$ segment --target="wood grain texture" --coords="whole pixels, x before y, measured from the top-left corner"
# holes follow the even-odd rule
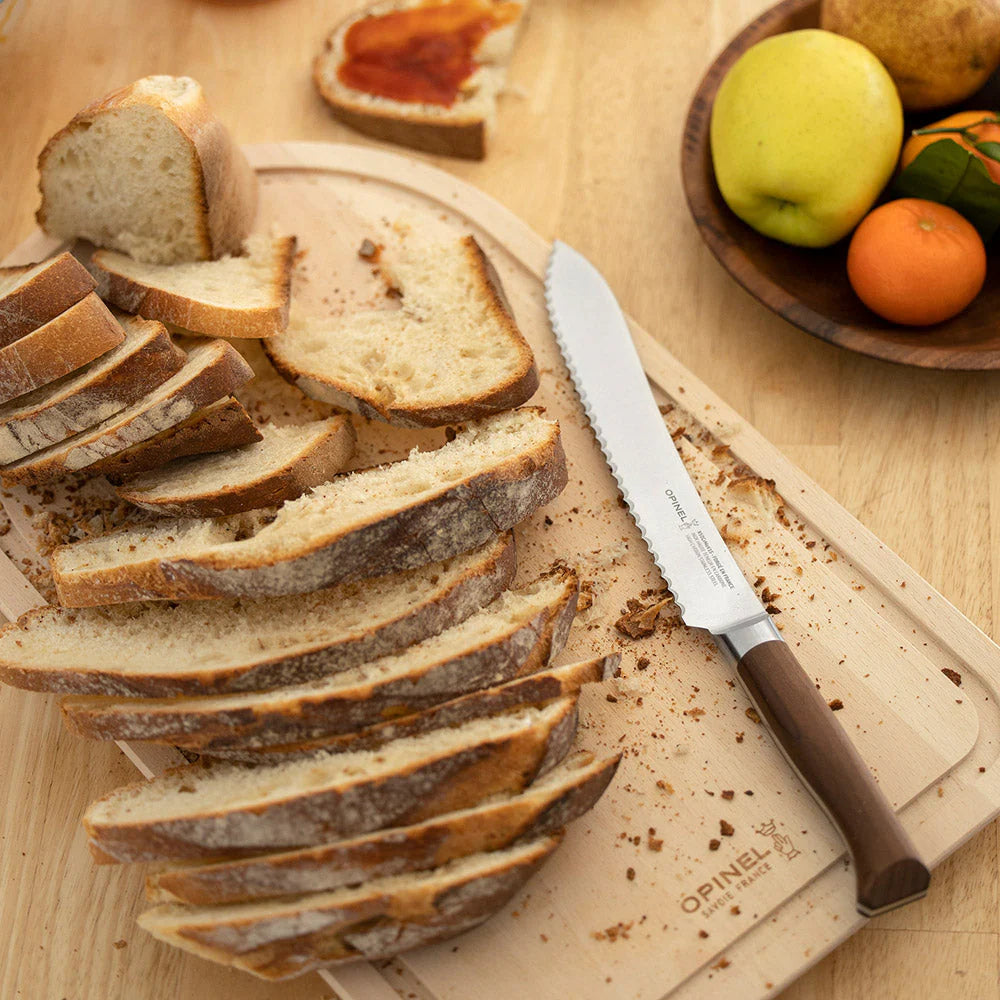
[[[545,236],[559,235],[589,255],[607,276],[626,309],[679,358],[984,629],[991,632],[1000,596],[1000,565],[989,544],[1000,502],[998,375],[909,371],[847,354],[804,336],[752,301],[712,259],[686,213],[677,159],[686,106],[706,66],[732,34],[765,6],[757,0],[636,0],[628,5],[567,0],[537,0],[510,77],[527,95],[503,99],[498,139],[484,164],[435,161],[491,193]],[[279,0],[246,9],[175,0],[157,4],[7,0],[0,15],[0,92],[17,92],[20,100],[0,105],[0,173],[6,195],[0,204],[4,254],[31,231],[36,200],[33,162],[44,140],[86,101],[148,72],[188,73],[201,80],[212,103],[241,142],[305,138],[367,143],[331,120],[308,82],[309,61],[329,27],[353,5],[343,0]],[[3,796],[0,925],[0,996],[50,1000],[153,1000],[167,981],[175,995],[192,998],[329,997],[332,991],[317,979],[266,988],[240,975],[167,953],[134,931],[141,879],[91,866],[77,821],[89,798],[134,778],[134,769],[114,748],[85,745],[63,733],[53,703],[0,690],[0,785]],[[874,981],[884,997],[910,996],[916,969],[924,997],[989,996],[997,978],[997,830],[994,824],[938,870],[928,899],[872,923],[787,992],[796,1000],[870,997]]]

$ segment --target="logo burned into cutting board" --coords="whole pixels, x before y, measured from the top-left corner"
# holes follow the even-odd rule
[[[733,906],[738,896],[773,871],[772,863],[778,856],[789,862],[800,856],[803,852],[796,848],[790,836],[780,831],[777,824],[772,818],[752,828],[755,834],[772,842],[769,848],[755,845],[730,856],[732,860],[729,865],[714,872],[692,892],[682,897],[680,905],[683,911],[688,914],[700,913],[703,917],[708,917],[722,909]]]
[[[790,861],[799,856],[802,852],[795,847],[789,835],[778,832],[775,822],[772,818],[758,827],[753,828],[755,833],[761,836],[771,838],[772,842],[772,849],[787,860]]]

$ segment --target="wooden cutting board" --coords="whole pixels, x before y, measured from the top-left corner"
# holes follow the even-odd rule
[[[561,659],[617,647],[624,653],[622,681],[584,695],[579,742],[593,750],[625,753],[618,777],[596,810],[572,827],[562,848],[503,914],[454,942],[417,951],[380,969],[362,963],[323,974],[345,1000],[394,1000],[398,997],[499,1000],[521,990],[534,1000],[762,996],[776,991],[860,925],[853,908],[853,880],[835,832],[776,752],[707,637],[678,625],[666,607],[651,636],[630,639],[614,626],[622,613],[655,605],[662,586],[586,423],[549,330],[540,284],[549,245],[496,202],[449,175],[399,155],[344,145],[290,143],[247,148],[263,182],[259,228],[296,233],[305,252],[293,292],[297,302],[318,314],[386,302],[382,280],[356,252],[364,238],[391,248],[472,231],[494,260],[522,329],[536,351],[543,382],[535,401],[560,420],[570,464],[569,488],[518,533],[522,581],[560,557],[577,566],[594,593]],[[937,862],[1000,810],[997,767],[999,649],[640,329],[632,328],[644,365],[698,486],[748,575],[775,610],[775,619],[828,700],[842,702],[839,717],[928,858]],[[10,617],[40,600],[10,561],[0,567],[0,610]],[[122,746],[148,777],[175,757],[171,750]],[[374,424],[361,432],[368,454],[409,444]],[[38,259],[57,247],[39,232],[4,263]],[[5,503],[23,543],[31,543],[33,528],[20,496]],[[944,667],[962,674],[960,689],[942,674]]]

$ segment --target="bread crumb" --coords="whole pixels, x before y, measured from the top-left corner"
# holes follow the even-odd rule
[[[375,243],[372,240],[365,238],[358,250],[358,256],[363,259],[376,264],[380,259],[383,246]]]
[[[634,922],[624,923],[620,921],[616,924],[608,927],[602,930],[592,932],[591,936],[596,940],[606,940],[612,942],[616,941],[620,937],[627,940],[629,937],[629,932],[632,927]]]
[[[844,704],[840,698],[834,698],[828,702],[828,707],[833,711],[838,711],[844,709]]]
[[[736,829],[728,821],[724,820],[720,820],[720,832],[723,837],[732,837]]]
[[[673,603],[673,598],[669,596],[648,606],[644,606],[641,602],[633,598],[626,602],[627,610],[623,612],[615,624],[617,631],[631,639],[638,639],[650,636],[655,630],[657,619],[664,608]]]

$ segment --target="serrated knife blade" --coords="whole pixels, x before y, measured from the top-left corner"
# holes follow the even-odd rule
[[[687,624],[720,634],[744,624],[769,618],[713,524],[685,468],[657,406],[635,350],[623,350],[622,345],[632,346],[627,323],[608,285],[582,256],[558,240],[554,245],[546,280],[546,298],[553,329],[585,410],[623,496]]]
[[[686,469],[660,413],[615,296],[598,271],[584,257],[564,243],[554,241],[545,280],[545,297],[553,331],[583,406],[624,499],[687,625],[708,630],[726,657],[790,765],[842,833],[856,866],[856,909],[869,917],[925,895],[930,874],[868,769],[807,674],[802,670],[716,529]]]

